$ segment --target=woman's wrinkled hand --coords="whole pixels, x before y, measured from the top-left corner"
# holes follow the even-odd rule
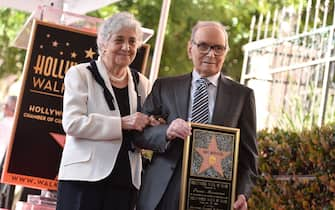
[[[139,112],[133,113],[135,114],[125,116],[121,118],[122,128],[122,129],[127,130],[132,130],[143,131],[143,130],[146,126],[150,124],[150,120],[149,116]]]

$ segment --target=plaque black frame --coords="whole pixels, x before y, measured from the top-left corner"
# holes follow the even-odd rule
[[[179,210],[192,209],[200,209],[233,210],[233,205],[235,198],[239,144],[240,129],[227,127],[206,124],[190,123],[192,130],[192,134],[184,142],[182,173],[181,188]],[[217,163],[216,159],[219,159],[219,163]]]

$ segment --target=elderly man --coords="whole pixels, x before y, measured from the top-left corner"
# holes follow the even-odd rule
[[[154,127],[145,128],[142,138],[138,138],[137,145],[151,149],[155,151],[152,158],[152,162],[144,172],[142,186],[140,192],[137,210],[177,210],[179,203],[183,146],[183,142],[191,133],[191,128],[187,121],[197,122],[223,126],[239,128],[240,132],[239,160],[238,168],[235,209],[247,209],[247,200],[257,175],[257,158],[258,154],[256,140],[256,122],[254,94],[252,90],[225,77],[221,71],[226,56],[229,49],[227,33],[224,26],[217,22],[211,21],[200,21],[193,28],[191,38],[188,44],[188,56],[192,61],[194,66],[192,72],[181,76],[157,79],[143,107],[144,114],[155,115],[163,118],[167,123]],[[205,109],[199,108],[200,104]]]

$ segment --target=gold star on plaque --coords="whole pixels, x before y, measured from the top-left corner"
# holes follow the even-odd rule
[[[202,158],[203,160],[201,164],[200,168],[198,172],[199,174],[204,172],[205,171],[210,168],[212,168],[218,173],[222,176],[223,176],[223,170],[221,164],[222,160],[223,160],[232,153],[230,152],[222,151],[218,148],[215,136],[213,136],[208,146],[208,148],[196,148],[196,150]]]
[[[93,59],[93,56],[96,54],[92,49],[91,47],[89,50],[85,50],[86,55],[85,58],[89,58]]]

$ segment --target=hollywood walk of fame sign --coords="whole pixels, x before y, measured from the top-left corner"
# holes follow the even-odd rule
[[[92,32],[87,32],[76,29],[37,20],[34,20],[24,67],[23,83],[21,89],[10,143],[7,154],[2,181],[6,183],[21,185],[27,187],[48,190],[57,190],[57,177],[60,160],[65,140],[65,136],[62,126],[62,104],[64,89],[64,78],[65,74],[70,67],[79,63],[89,61],[97,57],[96,48],[96,35]]]
[[[64,76],[69,68],[79,63],[88,62],[93,59],[97,58],[96,36],[95,32],[91,32],[74,28],[42,21],[34,20],[25,62],[23,82],[18,100],[13,129],[4,167],[2,182],[45,190],[57,190],[57,176],[63,147],[65,143],[65,136],[62,126],[62,113],[64,86]],[[140,59],[135,65],[131,64],[131,67],[143,71],[144,64],[148,56],[149,44],[144,49],[143,54],[137,54],[135,60]]]
[[[192,135],[185,141],[184,146],[181,189],[180,200],[180,210],[191,209],[205,209],[228,210],[233,209],[233,205],[235,198],[236,178],[238,157],[239,137],[240,129],[196,123],[191,123],[192,129]]]

